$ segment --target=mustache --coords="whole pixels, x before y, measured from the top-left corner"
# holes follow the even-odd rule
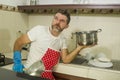
[[[56,24],[51,27],[58,32],[60,32],[64,30],[62,29],[61,29],[59,24]]]
[[[60,25],[58,24],[53,25],[57,27],[60,28]]]

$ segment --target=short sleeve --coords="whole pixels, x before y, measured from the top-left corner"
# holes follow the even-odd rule
[[[67,47],[67,45],[66,38],[63,38],[62,40],[62,44],[61,49],[66,49]]]
[[[28,36],[31,41],[35,41],[37,38],[38,33],[39,35],[40,30],[40,26],[36,26],[34,27],[29,31],[27,33]]]

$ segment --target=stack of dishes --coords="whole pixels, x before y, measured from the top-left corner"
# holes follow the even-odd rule
[[[101,57],[91,60],[89,60],[88,64],[96,67],[108,68],[113,66],[113,65],[110,59],[109,59],[105,57]]]

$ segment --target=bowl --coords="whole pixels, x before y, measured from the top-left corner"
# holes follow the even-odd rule
[[[40,77],[40,75],[43,71],[44,73],[45,68],[44,67],[44,63],[43,65],[42,61],[37,61],[31,65],[28,69],[24,69],[24,71],[27,75],[28,74],[32,76],[36,76]]]

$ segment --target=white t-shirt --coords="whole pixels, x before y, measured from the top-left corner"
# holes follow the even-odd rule
[[[50,48],[54,50],[59,51],[62,49],[63,49],[67,48],[66,41],[65,37],[62,35],[62,33],[57,37],[54,36],[50,33],[49,28],[50,27],[43,26],[37,25],[39,26],[36,26],[33,28],[27,33],[29,38],[32,42],[31,44],[30,51],[28,54],[28,56],[25,66],[26,68],[30,67],[33,63],[39,60],[41,60],[41,59],[44,55],[46,52],[48,48]]]

